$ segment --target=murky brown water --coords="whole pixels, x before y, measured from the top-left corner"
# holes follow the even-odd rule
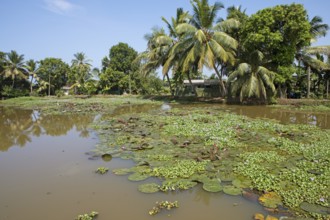
[[[138,183],[128,181],[126,176],[115,176],[111,172],[102,176],[94,172],[97,167],[104,166],[112,169],[132,166],[132,162],[116,159],[107,162],[100,160],[89,160],[85,153],[93,149],[98,137],[86,127],[94,120],[94,116],[40,116],[38,112],[0,108],[0,220],[44,220],[75,219],[78,214],[88,213],[94,210],[100,213],[99,220],[120,219],[205,219],[209,220],[222,219],[250,219],[253,214],[257,212],[265,213],[261,206],[237,196],[228,196],[221,193],[207,193],[199,187],[184,192],[167,194],[159,193],[149,195],[138,192],[137,187]],[[329,128],[329,114],[297,116],[291,112],[277,112],[270,108],[264,107],[250,107],[218,106],[221,108],[254,117],[263,117],[279,119],[284,122],[303,123],[311,123],[324,128]],[[154,206],[155,202],[163,200],[179,201],[179,208],[168,213],[150,217],[147,212]],[[118,110],[116,114],[140,111],[141,109],[134,107]],[[163,111],[170,106],[162,106]]]

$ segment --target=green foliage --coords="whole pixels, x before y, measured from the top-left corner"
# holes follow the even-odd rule
[[[153,209],[149,211],[149,215],[154,215],[158,214],[161,210],[165,209],[170,210],[173,208],[177,208],[179,207],[178,205],[178,201],[172,202],[166,201],[162,201],[160,202],[156,202],[156,206],[152,208]]]
[[[205,170],[205,166],[207,162],[208,161],[198,162],[191,160],[179,160],[181,161],[176,161],[175,164],[167,165],[169,166],[157,167],[152,169],[152,175],[158,177],[163,177],[172,179],[181,178],[187,178],[191,177],[194,173],[199,173]]]
[[[94,172],[101,174],[102,175],[108,172],[109,169],[105,167],[101,167],[97,168],[98,169]]]
[[[132,64],[134,60],[135,60],[137,56],[137,52],[131,47],[127,44],[121,42],[116,45],[112,47],[111,48],[109,52],[109,57],[110,59],[109,64],[109,68],[113,69],[115,71],[121,72],[125,74],[127,74],[131,71],[135,71],[137,67],[133,66]]]
[[[310,25],[307,18],[307,14],[303,6],[299,4],[293,4],[289,5],[279,5],[271,8],[267,8],[259,11],[248,19],[241,31],[242,41],[243,46],[249,51],[252,51],[256,49],[260,50],[266,56],[266,60],[271,61],[271,67],[276,67],[279,65],[284,66],[288,66],[292,64],[295,56],[296,51],[310,44],[311,35],[310,34]]]
[[[54,58],[44,58],[46,59],[40,61],[39,74],[39,79],[45,83],[46,83],[46,87],[41,89],[45,92],[47,91],[48,95],[54,95],[56,90],[60,90],[67,82],[67,74],[69,73],[70,69],[68,65],[60,59]]]
[[[94,211],[93,210],[90,214],[86,214],[78,215],[79,216],[75,219],[78,220],[94,220],[98,215],[98,213]]]

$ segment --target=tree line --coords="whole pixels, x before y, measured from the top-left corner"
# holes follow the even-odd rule
[[[327,24],[323,24],[322,17],[316,16],[310,19],[303,5],[299,4],[280,5],[263,9],[249,16],[241,7],[227,7],[227,18],[218,17],[219,11],[225,8],[221,2],[210,3],[206,0],[191,0],[192,12],[178,8],[175,16],[170,19],[162,18],[166,28],[152,28],[152,32],[145,35],[147,46],[145,52],[139,53],[127,44],[120,43],[110,48],[109,55],[103,58],[101,70],[92,67],[84,52],[75,53],[70,65],[57,58],[46,58],[40,61],[29,60],[24,62],[24,56],[14,51],[7,53],[0,52],[0,89],[1,95],[10,97],[24,95],[52,95],[61,94],[63,85],[69,87],[74,94],[121,94],[125,93],[144,94],[163,94],[170,93],[174,96],[176,90],[181,87],[184,79],[189,80],[193,94],[197,94],[192,85],[192,79],[210,78],[219,80],[219,89],[221,96],[233,102],[254,102],[267,103],[271,102],[277,97],[301,98],[327,98],[329,91],[330,67],[330,46],[324,46],[312,47],[312,42],[326,35],[329,28]],[[165,82],[157,77],[156,71],[161,69]],[[210,77],[204,76],[202,72],[207,69],[213,73]]]

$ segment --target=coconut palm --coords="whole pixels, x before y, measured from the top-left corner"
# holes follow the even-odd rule
[[[316,46],[314,47],[309,47],[305,48],[298,53],[297,55],[297,59],[301,62],[303,63],[306,68],[307,82],[307,93],[306,97],[309,98],[310,96],[311,78],[311,74],[312,70],[315,72],[320,72],[324,71],[328,72],[330,69],[330,65],[320,60],[315,57],[316,55],[321,54],[325,55],[329,57],[330,53],[330,46]]]
[[[259,99],[263,102],[266,102],[268,97],[275,93],[275,87],[273,83],[273,78],[275,73],[262,66],[264,57],[260,51],[255,51],[244,57],[247,58],[241,62],[234,71],[229,75],[228,80],[228,86],[231,95],[239,97],[239,102],[247,101],[251,98],[255,98]]]
[[[298,61],[298,67],[300,67],[302,62],[306,65],[307,77],[307,98],[309,98],[310,94],[310,84],[311,66],[308,66],[308,64],[314,65],[314,68],[318,69],[317,65],[324,65],[319,62],[314,59],[315,58],[310,57],[310,55],[315,55],[318,53],[323,54],[321,53],[325,53],[329,52],[327,46],[313,47],[308,47],[302,48],[298,46],[299,49],[296,54],[296,58]],[[310,23],[310,27],[311,43],[316,41],[318,37],[326,36],[328,29],[329,31],[329,26],[323,23],[322,24],[323,20],[322,18],[318,16],[314,16],[309,22]]]
[[[208,0],[191,0],[194,12],[189,23],[179,24],[176,28],[176,32],[181,36],[180,41],[171,48],[170,55],[165,64],[163,69],[163,73],[168,72],[169,68],[173,67],[174,63],[178,62],[181,70],[188,75],[189,80],[191,81],[189,77],[191,71],[202,70],[204,66],[214,70],[219,78],[223,94],[225,96],[225,88],[222,79],[222,77],[217,67],[218,63],[234,63],[235,50],[237,47],[237,41],[222,30],[220,25],[215,25],[217,13],[224,6],[219,2],[215,2],[214,5],[209,5]]]
[[[30,94],[32,94],[33,90],[33,83],[35,79],[36,81],[37,77],[38,67],[37,62],[32,59],[31,59],[27,61],[25,67],[30,77]]]
[[[75,54],[74,55],[75,58],[72,61],[72,67],[71,65],[72,70],[71,77],[70,81],[74,83],[74,84],[70,87],[75,88],[75,93],[77,92],[76,89],[78,87],[83,87],[86,79],[91,69],[91,64],[88,62],[91,62],[91,60],[87,59],[86,55],[82,52],[79,52]]]
[[[169,36],[163,28],[153,28],[151,34],[144,35],[148,43],[147,46],[147,51],[146,51],[139,55],[138,59],[143,61],[142,72],[146,75],[150,73],[160,67],[163,67],[165,63],[169,56],[170,49],[177,43],[180,37],[176,31],[177,26],[182,23],[188,22],[189,16],[188,12],[184,12],[182,8],[177,9],[176,17],[171,17],[171,23],[166,19],[163,16],[162,19],[166,24],[168,28]],[[163,71],[164,78],[166,77],[170,87],[171,92],[173,91],[172,88],[168,72],[169,72],[169,68],[167,71]]]
[[[309,22],[311,27],[310,30],[310,34],[312,35],[312,39],[316,40],[318,38],[323,36],[324,37],[325,37],[329,28],[328,24],[321,23],[323,22],[323,20],[322,18],[318,16],[314,16]]]
[[[14,88],[15,80],[17,78],[26,79],[27,77],[27,73],[24,67],[24,55],[19,55],[17,52],[12,50],[12,51],[6,54],[4,61],[3,69],[2,74],[4,74],[4,77],[7,78],[9,77],[12,78],[12,88]]]

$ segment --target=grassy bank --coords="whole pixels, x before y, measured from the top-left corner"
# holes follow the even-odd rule
[[[63,97],[22,97],[5,100],[0,101],[0,106],[9,106],[26,109],[31,109],[40,111],[44,114],[61,114],[84,113],[104,113],[109,112],[113,110],[119,106],[127,105],[150,104],[160,104],[161,102],[156,101],[142,98],[138,96],[95,96],[91,97],[83,96],[67,96]]]

